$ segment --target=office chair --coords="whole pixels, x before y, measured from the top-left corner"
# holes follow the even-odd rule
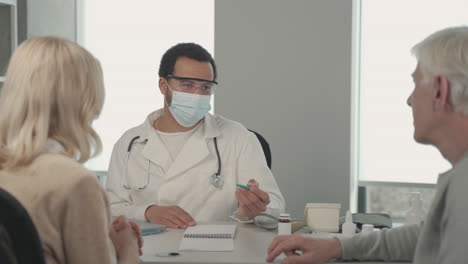
[[[17,263],[16,258],[16,257],[12,248],[12,245],[10,236],[7,231],[3,225],[0,225],[0,259],[1,263],[6,263],[10,264]]]
[[[9,193],[3,189],[0,189],[0,206],[1,210],[0,217],[0,263],[5,264],[23,264],[30,263],[45,264],[45,260],[41,243],[36,229],[29,215],[24,207]]]
[[[268,166],[271,170],[271,165],[272,161],[271,152],[269,144],[264,137],[257,132],[254,131],[250,129],[247,129],[251,132],[255,134],[259,141],[262,147],[267,163]]]

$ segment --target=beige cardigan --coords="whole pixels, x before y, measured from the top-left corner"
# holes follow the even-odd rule
[[[116,263],[116,257],[114,248],[109,236],[110,216],[110,207],[105,191],[101,188],[95,176],[80,164],[64,155],[51,153],[43,153],[29,165],[12,171],[0,171],[0,186],[16,197],[23,205],[30,215],[37,229],[43,246],[47,264],[58,263],[80,264],[87,263]]]

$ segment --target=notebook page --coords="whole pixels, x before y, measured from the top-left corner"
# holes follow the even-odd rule
[[[198,226],[189,227],[185,230],[184,235],[181,242],[179,250],[192,251],[234,251],[234,238],[236,229],[236,225],[196,225]]]

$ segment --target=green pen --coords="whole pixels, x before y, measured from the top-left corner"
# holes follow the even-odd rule
[[[240,184],[236,184],[238,187],[243,188],[247,190],[250,190],[250,187],[245,185]]]

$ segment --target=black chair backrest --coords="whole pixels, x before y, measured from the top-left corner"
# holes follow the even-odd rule
[[[18,263],[12,246],[11,238],[8,232],[4,226],[0,224],[0,259],[1,263],[12,264],[16,264]]]
[[[20,202],[9,193],[3,189],[0,189],[0,206],[1,210],[0,215],[0,252],[0,263],[14,263],[23,264],[30,263],[45,264],[45,260],[41,243],[38,233],[29,215],[24,207],[20,203]],[[12,256],[16,257],[13,261]]]
[[[271,169],[272,160],[270,147],[269,144],[263,136],[257,132],[250,129],[247,129],[251,132],[255,134],[259,141],[262,147],[267,163],[268,167]]]

